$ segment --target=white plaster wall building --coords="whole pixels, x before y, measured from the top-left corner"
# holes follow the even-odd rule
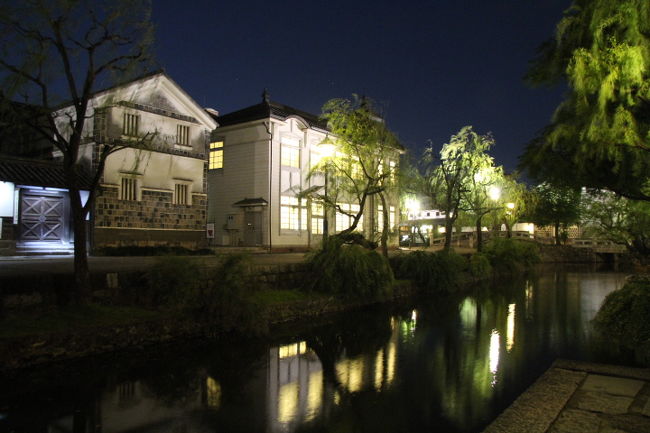
[[[324,155],[325,149],[322,144],[328,133],[326,124],[317,116],[270,100],[266,91],[261,103],[227,114],[213,117],[220,126],[214,131],[210,145],[208,180],[209,202],[208,225],[215,227],[212,245],[237,246],[259,246],[276,250],[315,248],[322,239],[325,216],[322,206],[297,197],[297,191],[325,186],[324,176],[307,177],[310,170]],[[364,211],[364,220],[359,229],[368,238],[374,238],[380,223],[375,200],[370,198]],[[352,219],[342,214],[327,216],[329,232],[334,233],[349,227]],[[391,226],[396,229],[399,201],[395,197],[390,203]],[[356,203],[347,203],[343,206],[358,207]]]
[[[84,132],[82,155],[90,166],[96,164],[102,145],[137,143],[136,147],[126,147],[108,156],[100,184],[101,192],[95,202],[92,214],[92,241],[95,247],[126,245],[175,245],[197,248],[205,245],[205,228],[207,205],[207,185],[206,180],[207,158],[206,150],[211,131],[216,127],[215,121],[164,72],[156,72],[130,82],[96,93],[90,102]],[[64,123],[67,116],[61,115],[57,118]],[[64,108],[57,114],[62,114],[71,108]]]

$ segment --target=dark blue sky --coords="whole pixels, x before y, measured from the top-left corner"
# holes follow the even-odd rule
[[[496,140],[492,155],[509,170],[513,169],[524,146],[549,120],[561,97],[560,89],[530,89],[524,83],[522,78],[539,45],[550,36],[571,0],[482,0],[375,1],[248,1],[194,0],[181,3],[176,0],[155,0],[153,17],[156,27],[156,53],[159,64],[201,105],[214,108],[224,114],[260,102],[263,88],[269,88],[272,100],[317,114],[325,101],[335,97],[348,97],[353,93],[364,94],[385,105],[388,125],[397,133],[407,148],[417,155],[429,139],[439,146],[464,125],[472,125],[479,133],[492,132]]]

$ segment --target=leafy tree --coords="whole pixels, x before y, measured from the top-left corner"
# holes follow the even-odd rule
[[[449,250],[451,246],[453,228],[462,210],[466,209],[475,213],[475,222],[480,225],[481,218],[490,210],[487,200],[489,196],[489,189],[496,179],[492,159],[486,153],[494,141],[490,135],[480,135],[473,130],[471,126],[465,126],[444,145],[438,155],[431,144],[425,149],[422,159],[423,180],[422,185],[424,194],[431,198],[432,202],[438,205],[445,215],[445,249]]]
[[[133,0],[28,0],[22,1],[0,0],[0,24],[1,46],[0,67],[4,72],[4,86],[8,98],[20,96],[29,104],[17,114],[45,140],[61,153],[68,188],[73,219],[76,289],[76,301],[82,301],[87,297],[90,283],[87,255],[86,217],[92,206],[106,157],[117,148],[109,145],[98,150],[99,158],[92,167],[85,167],[81,157],[82,146],[86,143],[83,133],[90,107],[91,99],[98,88],[126,78],[127,74],[139,71],[146,64],[152,32],[150,21],[150,2]],[[89,169],[92,183],[88,200],[83,204],[80,192]],[[71,109],[59,109],[64,102],[70,103]]]
[[[555,240],[557,245],[562,244],[562,233],[565,233],[567,226],[580,221],[580,191],[566,187],[555,186],[548,183],[543,183],[531,190],[534,197],[535,207],[531,210],[530,217],[534,223],[542,226],[553,225],[555,230]],[[559,230],[563,227],[564,231]]]
[[[650,201],[650,3],[646,0],[574,0],[557,27],[555,37],[542,45],[528,72],[527,80],[534,85],[568,83],[568,91],[564,100],[557,109],[550,125],[528,146],[522,161],[534,177],[573,186],[587,186],[609,189],[628,198]]]
[[[323,203],[326,208],[351,217],[353,222],[349,227],[336,235],[344,239],[357,228],[363,216],[369,197],[376,196],[383,205],[383,224],[381,240],[383,254],[387,257],[387,243],[389,230],[389,211],[386,198],[397,189],[396,163],[402,148],[397,138],[387,127],[384,121],[377,113],[377,108],[371,100],[354,95],[352,99],[333,99],[324,104],[322,117],[326,119],[331,133],[329,139],[336,150],[332,155],[323,158],[311,171],[310,176],[320,173],[325,173],[328,181],[327,190],[319,189],[305,192],[314,199]],[[358,210],[343,208],[340,203],[351,203],[358,204]]]
[[[650,203],[630,200],[605,190],[593,190],[583,195],[581,215],[586,231],[591,235],[625,245],[629,250],[646,255],[650,255]]]
[[[501,193],[499,201],[500,205],[495,213],[495,222],[500,226],[502,222],[506,226],[507,236],[508,238],[512,237],[512,228],[517,222],[521,221],[527,211],[529,202],[529,194],[525,184],[516,181],[516,175],[504,175],[500,182]]]

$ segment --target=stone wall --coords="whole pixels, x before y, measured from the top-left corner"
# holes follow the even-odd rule
[[[184,205],[172,204],[172,191],[154,191],[145,189],[141,190],[141,199],[136,201],[118,199],[118,188],[103,186],[99,196],[96,200],[94,218],[95,224],[94,243],[95,247],[128,245],[147,246],[159,245],[182,246],[189,248],[200,248],[206,245],[205,230],[207,203],[207,196],[200,194],[192,194],[192,205]]]

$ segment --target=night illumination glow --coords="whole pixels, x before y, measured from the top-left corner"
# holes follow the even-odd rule
[[[490,339],[489,354],[489,367],[493,377],[491,384],[493,387],[496,383],[496,375],[498,368],[500,352],[500,336],[497,330],[493,328]]]
[[[509,353],[514,346],[515,324],[515,318],[516,304],[509,304],[508,309],[507,323],[506,334],[506,348]]]
[[[501,189],[498,187],[494,186],[490,186],[488,190],[488,195],[490,199],[494,201],[498,201],[500,199],[501,195]]]

